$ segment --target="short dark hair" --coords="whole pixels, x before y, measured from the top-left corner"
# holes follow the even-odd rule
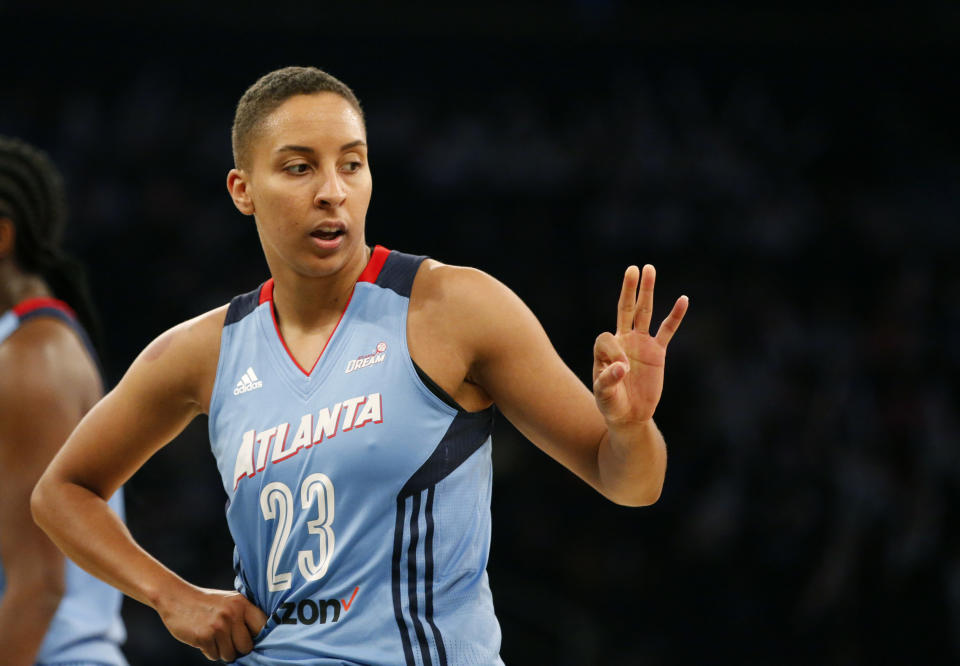
[[[265,118],[288,99],[297,95],[306,95],[328,92],[338,94],[353,106],[363,121],[364,116],[360,103],[353,91],[343,82],[326,72],[315,67],[288,66],[271,72],[261,77],[245,91],[237,105],[232,128],[232,145],[235,164],[240,169],[247,163],[251,137],[257,130]]]
[[[46,153],[19,139],[0,136],[0,216],[11,220],[16,231],[13,253],[13,257],[19,270],[42,277],[55,296],[67,302],[75,311],[99,352],[100,330],[98,316],[90,296],[82,266],[61,248],[61,241],[67,217],[67,198],[62,176]]]

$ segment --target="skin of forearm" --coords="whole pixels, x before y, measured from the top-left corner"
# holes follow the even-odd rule
[[[99,495],[78,485],[66,482],[41,482],[34,492],[31,503],[34,519],[60,549],[82,568],[133,598],[156,609],[163,599],[188,584],[139,546],[121,519]]]
[[[41,644],[62,598],[62,580],[50,575],[36,577],[31,582],[12,576],[7,579],[9,584],[0,600],[0,646],[3,646],[3,663],[9,666],[30,666],[34,663]]]
[[[655,503],[659,498],[663,485],[666,467],[666,445],[662,435],[654,422],[650,420],[619,426],[609,426],[601,440],[598,452],[599,475],[603,494],[615,503],[627,506],[645,506]]]

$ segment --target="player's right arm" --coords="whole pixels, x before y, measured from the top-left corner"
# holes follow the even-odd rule
[[[230,661],[252,649],[252,640],[266,622],[266,616],[239,593],[204,589],[186,582],[138,545],[121,519],[111,509],[106,501],[157,451],[178,435],[195,416],[207,410],[216,372],[220,334],[226,310],[225,306],[180,325],[161,335],[140,354],[116,388],[103,398],[82,420],[39,480],[30,500],[34,518],[56,544],[80,566],[135,599],[154,608],[174,637],[201,650],[208,659]]]

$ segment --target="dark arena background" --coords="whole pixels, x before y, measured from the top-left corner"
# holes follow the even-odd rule
[[[691,309],[668,354],[666,388],[656,419],[667,437],[670,457],[664,496],[650,509],[613,506],[530,444],[501,418],[494,447],[493,542],[489,570],[507,664],[599,665],[956,663],[960,656],[960,444],[957,331],[960,326],[960,186],[957,78],[960,71],[960,8],[955,2],[835,3],[662,3],[653,8],[618,0],[498,1],[475,7],[443,3],[152,3],[141,6],[0,1],[0,134],[20,136],[48,150],[67,176],[72,211],[68,246],[87,263],[106,332],[108,382],[114,385],[139,350],[165,329],[255,287],[268,275],[252,222],[235,211],[225,190],[233,107],[246,86],[271,69],[288,64],[319,65],[352,85],[366,108],[375,186],[366,235],[374,243],[481,268],[512,287],[540,318],[562,356],[587,381],[594,337],[614,325],[619,282],[628,263],[654,263],[658,270],[656,320],[681,292],[691,295]],[[140,543],[192,583],[231,587],[232,548],[223,515],[225,499],[206,439],[206,420],[198,420],[127,484],[128,523]],[[201,654],[172,640],[153,611],[127,599],[128,657],[133,665],[206,664]]]

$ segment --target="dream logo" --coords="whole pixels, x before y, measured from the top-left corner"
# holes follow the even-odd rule
[[[387,347],[386,343],[382,341],[377,344],[375,352],[369,354],[363,355],[349,361],[346,366],[345,374],[348,374],[356,370],[368,367],[372,365],[382,363],[385,359]]]

